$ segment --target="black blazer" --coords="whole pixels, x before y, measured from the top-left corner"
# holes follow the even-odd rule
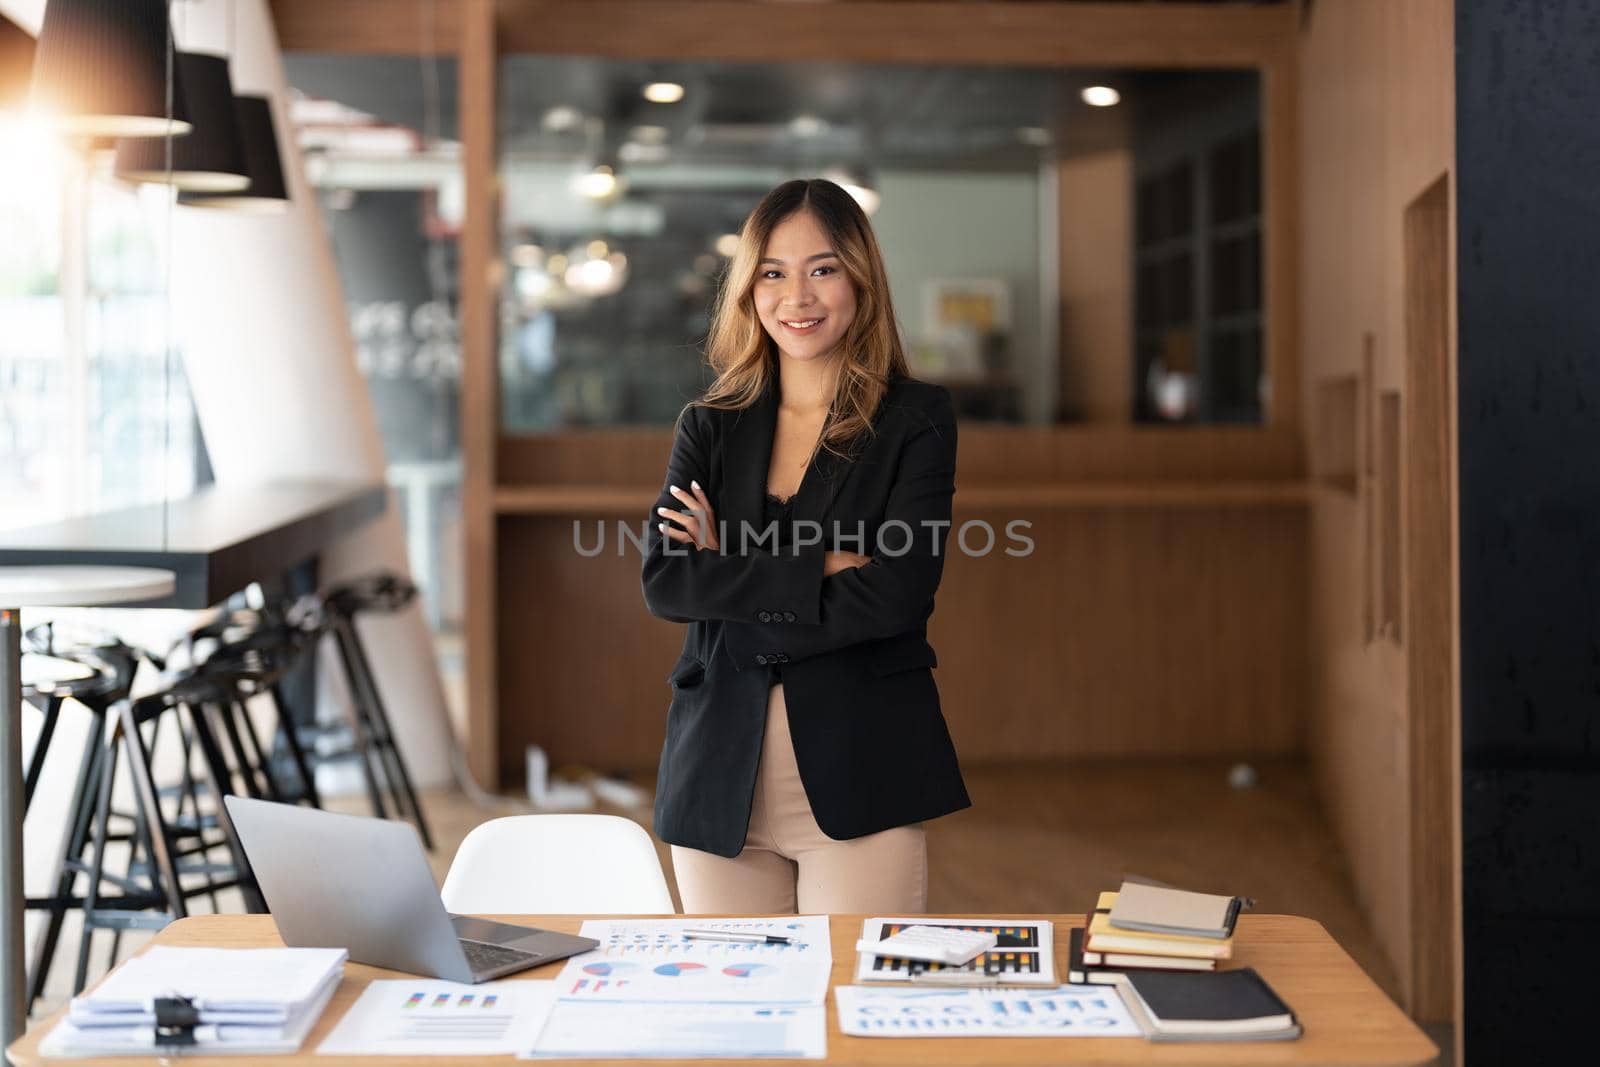
[[[703,486],[721,528],[719,552],[664,539],[652,509],[642,571],[643,597],[652,615],[689,625],[681,656],[670,674],[671,700],[657,786],[654,830],[664,841],[730,857],[743,849],[774,672],[781,674],[799,771],[819,827],[831,838],[848,839],[936,817],[970,805],[930,671],[937,659],[925,636],[948,540],[956,461],[956,427],[949,395],[944,388],[908,379],[894,379],[874,423],[876,430],[849,462],[820,451],[791,502],[795,537],[785,528],[780,554],[763,534],[766,481],[776,424],[776,384],[752,407],[736,413],[692,406],[681,419],[669,462],[667,484]],[[872,556],[871,563],[823,578],[823,555],[836,547]],[[663,486],[656,506],[684,508]]]

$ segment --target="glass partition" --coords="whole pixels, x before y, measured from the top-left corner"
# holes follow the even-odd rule
[[[285,55],[295,139],[304,153],[308,179],[318,193],[346,301],[357,361],[370,392],[387,461],[388,478],[404,518],[411,573],[423,591],[424,609],[436,633],[455,634],[462,617],[460,400],[461,356],[457,327],[459,288],[457,242],[465,206],[456,106],[457,62],[449,57],[294,54]]]
[[[1259,84],[1255,72],[1102,71],[811,63],[651,63],[568,56],[513,55],[500,61],[498,130],[503,264],[499,367],[502,432],[522,435],[579,427],[667,425],[708,380],[700,353],[729,246],[744,216],[770,187],[794,177],[827,175],[852,188],[869,212],[886,258],[896,310],[915,374],[950,387],[962,417],[996,423],[1261,421],[1265,395],[1260,288]]]

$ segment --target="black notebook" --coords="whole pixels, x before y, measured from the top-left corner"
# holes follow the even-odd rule
[[[1293,1012],[1252,968],[1244,968],[1210,973],[1175,973],[1155,971],[1128,971],[1122,987],[1129,992],[1129,1005],[1149,1036],[1156,1040],[1261,1040],[1294,1038],[1301,1033]]]

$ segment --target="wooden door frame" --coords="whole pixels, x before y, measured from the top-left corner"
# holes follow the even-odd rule
[[[1457,502],[1455,465],[1452,213],[1450,180],[1446,173],[1406,206],[1404,217],[1405,382],[1403,408],[1404,627],[1407,686],[1410,868],[1409,873],[1410,944],[1408,1008],[1418,1020],[1443,1023],[1454,1018],[1459,955],[1459,752]]]

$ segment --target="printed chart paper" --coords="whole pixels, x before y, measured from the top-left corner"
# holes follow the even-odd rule
[[[840,986],[835,989],[841,1031],[846,1035],[866,1037],[1143,1037],[1115,988],[1103,986],[1069,985],[1051,989],[943,989]]]
[[[471,985],[420,979],[416,980],[373,980],[318,1047],[318,1055],[437,1055],[441,1056],[514,1055],[530,1049],[545,1023],[556,1000],[555,983],[547,981],[508,981]]]
[[[563,1000],[558,1004],[532,1050],[522,1058],[762,1058],[824,1058],[826,1048],[826,1007],[821,1004],[644,1003]]]
[[[877,956],[866,950],[859,953],[855,982],[907,982],[916,975],[930,973],[965,975],[1002,982],[1008,985],[1055,987],[1052,922],[1039,920],[962,920],[916,918],[869,918],[863,924],[862,940],[880,941],[912,925],[937,926],[996,933],[996,947],[961,966]]]
[[[823,1004],[832,963],[827,916],[788,916],[775,918],[714,919],[585,920],[580,933],[598,940],[600,947],[569,959],[556,981],[561,999],[784,1004]],[[685,938],[684,931],[694,929],[773,935],[789,938],[789,944],[741,943]]]

